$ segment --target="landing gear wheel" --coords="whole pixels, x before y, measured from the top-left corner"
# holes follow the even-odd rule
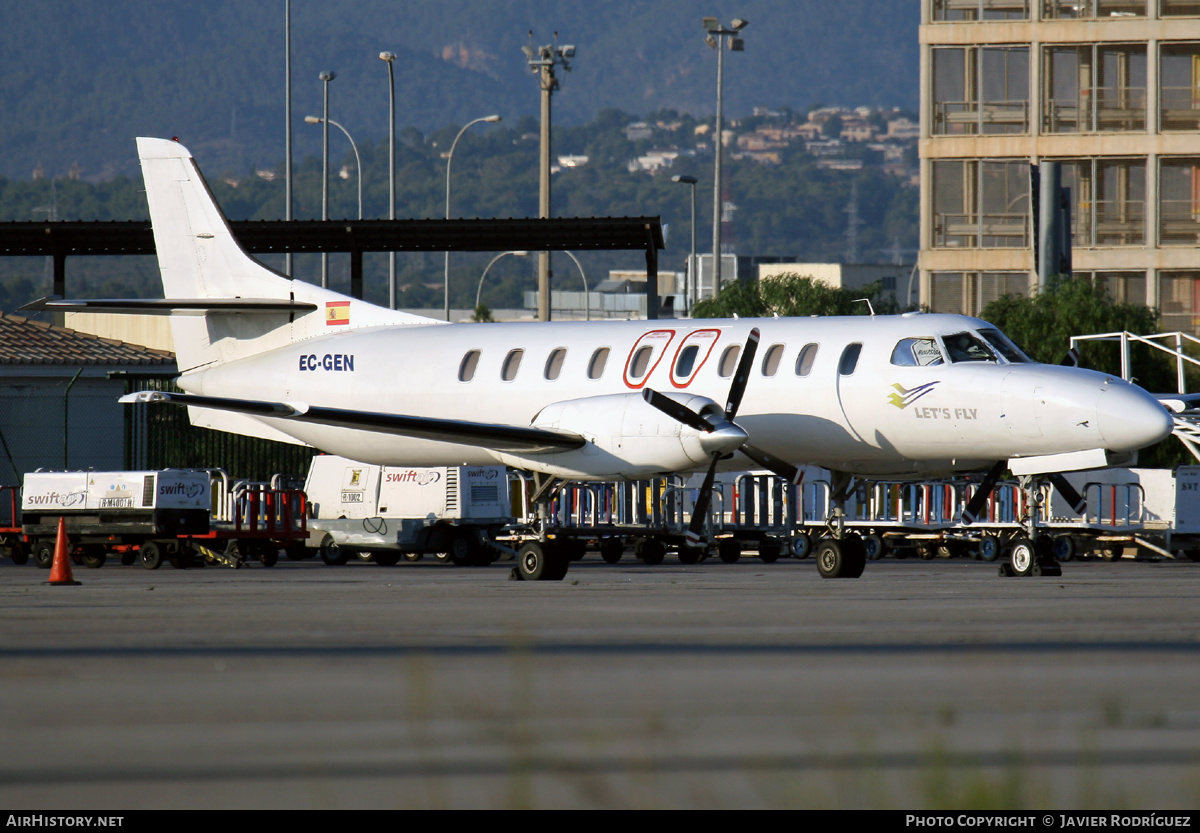
[[[562,580],[565,576],[570,562],[568,557],[552,544],[532,541],[525,544],[519,552],[517,570],[520,579],[526,581],[549,581]]]
[[[824,578],[856,578],[861,576],[865,566],[866,556],[861,539],[856,536],[848,536],[842,539],[822,538],[816,549],[816,559],[819,572]]]
[[[685,544],[679,547],[678,552],[678,557],[680,562],[685,565],[693,565],[699,563],[703,554],[703,549],[699,547],[692,547]]]
[[[399,561],[401,557],[401,552],[394,550],[378,551],[372,554],[372,559],[376,565],[388,567],[395,566]]]
[[[257,552],[257,556],[259,561],[263,567],[274,567],[278,563],[279,551],[270,541],[261,543]]]
[[[126,549],[120,553],[120,563],[124,566],[131,566],[137,562],[137,553],[131,549]]]
[[[1008,566],[1013,575],[1022,577],[1032,575],[1037,561],[1037,555],[1033,543],[1027,537],[1018,537],[1013,540],[1010,550]]]
[[[800,532],[793,537],[790,544],[791,548],[792,556],[797,559],[805,559],[811,554],[812,546],[812,542],[810,536],[804,532]]]
[[[784,550],[784,543],[777,539],[771,538],[764,538],[759,544],[759,558],[764,563],[771,564],[777,561]]]
[[[739,542],[734,538],[722,538],[717,541],[717,553],[720,560],[724,563],[731,564],[735,563],[740,559],[741,553],[741,547]]]
[[[882,537],[874,534],[869,534],[862,537],[862,542],[864,549],[866,560],[878,560],[884,557],[886,553],[886,546]]]
[[[624,544],[622,540],[618,538],[609,538],[601,541],[599,549],[602,559],[609,564],[615,564],[619,562],[623,554],[624,548]]]
[[[1110,544],[1103,547],[1099,550],[1099,554],[1102,559],[1106,561],[1111,561],[1118,560],[1123,557],[1124,547],[1120,544]]]
[[[333,540],[332,536],[327,535],[323,540],[320,546],[320,557],[325,564],[329,566],[344,566],[348,561],[350,556],[350,552],[341,547]]]
[[[996,561],[1000,553],[1000,546],[999,539],[993,535],[983,535],[979,543],[978,552],[979,558],[986,562],[992,562]]]
[[[403,559],[411,564],[419,561],[423,558],[423,553],[419,552],[409,552],[403,554]]]
[[[139,549],[138,558],[143,568],[149,570],[156,570],[161,566],[163,559],[163,555],[159,545],[154,542],[144,542]]]
[[[54,544],[48,541],[39,541],[34,544],[33,557],[36,566],[42,569],[49,569],[52,565],[54,554]]]
[[[648,565],[654,566],[661,565],[665,556],[666,548],[664,544],[657,539],[647,539],[640,542],[636,548],[636,553],[638,558]]]

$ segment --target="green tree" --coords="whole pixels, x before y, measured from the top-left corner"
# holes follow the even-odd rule
[[[854,289],[832,287],[812,277],[789,272],[761,280],[748,282],[734,281],[726,285],[716,298],[699,302],[693,308],[693,318],[733,317],[765,317],[775,315],[783,317],[801,317],[815,315],[869,315],[872,309],[878,314],[897,312],[895,302],[881,298],[881,286],[877,283]],[[863,302],[864,298],[870,299],[871,305]]]

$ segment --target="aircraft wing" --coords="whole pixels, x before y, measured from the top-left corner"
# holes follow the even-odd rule
[[[317,309],[317,304],[283,299],[255,298],[146,299],[64,299],[53,297],[45,297],[20,307],[18,311],[55,312],[119,313],[153,315],[169,315],[173,314],[202,315],[209,313],[306,313]]]
[[[524,427],[312,406],[299,402],[288,403],[225,398],[156,391],[143,391],[122,396],[121,403],[157,402],[230,411],[250,415],[399,435],[422,439],[483,447],[499,451],[533,453],[572,450],[585,445],[585,438],[573,433]]]

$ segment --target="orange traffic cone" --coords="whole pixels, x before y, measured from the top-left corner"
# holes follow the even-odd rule
[[[57,530],[55,550],[50,577],[46,584],[51,585],[77,586],[81,583],[73,579],[69,554],[69,546],[65,528],[65,518],[60,516]]]

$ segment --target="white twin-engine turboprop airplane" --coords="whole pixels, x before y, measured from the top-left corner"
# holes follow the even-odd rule
[[[834,470],[843,501],[852,476],[925,477],[993,468],[993,481],[1006,466],[1024,477],[1109,465],[1172,433],[1169,413],[1144,390],[1103,373],[1034,363],[997,329],[973,317],[931,314],[865,317],[739,320],[683,320],[452,325],[382,308],[306,283],[287,279],[243,253],[187,149],[175,141],[139,138],[138,143],[166,301],[61,303],[68,306],[170,314],[183,395],[145,391],[125,401],[164,401],[187,405],[194,425],[303,444],[365,462],[395,465],[505,464],[562,479],[641,479],[665,473],[701,470],[765,468],[793,478],[801,462]],[[862,542],[831,521],[832,534],[817,546],[818,565],[826,576],[858,576],[864,565]],[[562,578],[568,555],[544,534],[523,548],[518,568],[524,578]],[[1028,536],[1013,543],[1013,570],[1026,575],[1048,567],[1031,521]],[[701,532],[710,488],[700,491],[690,537]]]

